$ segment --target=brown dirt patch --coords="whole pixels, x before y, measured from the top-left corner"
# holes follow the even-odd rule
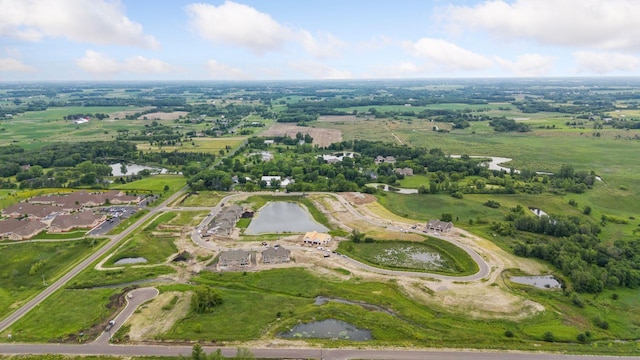
[[[140,341],[149,339],[153,339],[155,335],[161,334],[167,332],[180,319],[188,314],[192,293],[188,292],[168,292],[161,294],[150,302],[141,306],[140,309],[131,316],[127,323],[131,324],[129,335],[131,341]],[[174,297],[179,297],[173,308],[170,308],[170,304]]]
[[[370,194],[366,194],[358,192],[353,192],[351,193],[343,193],[342,196],[348,201],[353,204],[357,205],[361,205],[371,203],[377,201],[376,197]]]
[[[323,147],[328,146],[333,143],[342,141],[342,135],[340,130],[336,129],[323,129],[311,127],[298,126],[294,124],[275,124],[262,134],[264,137],[283,136],[288,136],[294,138],[298,132],[305,134],[309,134],[313,139],[313,144]]]
[[[351,115],[346,115],[344,116],[320,116],[317,121],[322,122],[353,122],[359,120],[365,120],[362,118],[358,118],[357,116]]]
[[[146,119],[153,120],[175,120],[179,118],[181,116],[187,116],[189,113],[185,111],[176,111],[172,112],[157,112],[145,114],[139,117],[138,116],[138,120],[143,120],[146,116]]]
[[[109,112],[110,120],[120,119],[124,119],[128,115],[133,115],[139,112],[149,110],[154,108],[150,106],[146,106],[146,107],[135,108],[130,110],[119,111],[110,113]]]

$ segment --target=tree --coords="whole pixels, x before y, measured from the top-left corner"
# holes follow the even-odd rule
[[[543,340],[547,342],[552,342],[556,339],[555,338],[552,332],[548,331],[546,332],[545,332],[543,336]]]
[[[591,215],[590,214],[592,210],[590,206],[585,206],[583,210],[583,214],[587,215]]]
[[[449,213],[443,213],[441,216],[440,220],[446,222],[452,222],[453,220],[453,214]]]
[[[366,234],[361,232],[357,229],[353,229],[349,237],[350,240],[355,243],[359,243],[364,239]]]
[[[192,354],[191,359],[194,360],[206,360],[206,355],[203,350],[200,344],[195,344],[192,349]]]
[[[212,312],[214,307],[220,304],[222,304],[223,300],[220,294],[212,288],[204,285],[203,285],[196,288],[191,304],[192,310],[197,313],[201,313]]]

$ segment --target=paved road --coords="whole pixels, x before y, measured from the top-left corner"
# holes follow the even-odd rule
[[[92,343],[98,345],[108,345],[111,336],[117,332],[117,331],[140,305],[152,299],[158,295],[159,291],[154,288],[138,288],[140,289],[135,289],[129,292],[126,297],[127,303],[124,309],[113,319],[116,323],[108,330],[106,330]]]
[[[186,191],[186,187],[174,194],[157,207],[153,209],[121,233],[113,237],[107,244],[88,257],[75,267],[41,292],[24,305],[8,316],[0,322],[0,332],[5,330],[14,323],[53,293],[64,285],[99,258],[111,250],[124,238],[150,218],[156,215],[160,210],[180,196]]]
[[[592,360],[596,359],[605,360],[612,360],[637,359],[637,357],[624,357],[584,355],[580,356],[540,353],[477,351],[440,350],[358,349],[331,349],[309,348],[282,349],[268,348],[248,348],[257,358],[345,360],[349,359],[412,360]],[[147,356],[187,356],[191,354],[192,346],[131,345],[97,345],[93,344],[81,345],[29,344],[0,344],[0,354],[52,354],[85,355]],[[223,355],[227,357],[235,356],[237,348],[221,348]],[[208,353],[215,351],[216,347],[203,347],[204,351]]]

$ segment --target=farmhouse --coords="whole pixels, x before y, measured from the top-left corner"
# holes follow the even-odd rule
[[[219,269],[225,269],[231,267],[247,267],[251,266],[251,252],[244,250],[229,250],[221,253],[217,264]]]
[[[0,238],[12,240],[26,240],[38,235],[41,231],[45,229],[47,225],[39,221],[10,219],[4,221],[0,221]]]
[[[270,247],[262,252],[262,263],[267,264],[274,264],[285,263],[290,261],[290,255],[291,251],[280,246],[278,247]]]
[[[308,232],[304,235],[303,239],[303,243],[305,244],[316,245],[323,245],[329,243],[331,239],[331,235],[324,233],[319,233],[316,231],[312,231],[314,232]]]
[[[106,215],[96,215],[89,211],[85,211],[72,214],[56,216],[51,223],[49,230],[51,232],[66,232],[78,228],[94,228],[106,220]]]
[[[438,220],[431,220],[426,224],[425,231],[431,230],[435,231],[446,232],[450,231],[453,227],[453,223],[451,222],[446,222]]]

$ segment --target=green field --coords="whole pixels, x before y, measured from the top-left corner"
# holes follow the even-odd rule
[[[422,242],[392,241],[377,241],[370,243],[341,242],[337,249],[355,259],[377,267],[397,270],[414,271],[420,271],[450,275],[461,276],[475,274],[478,270],[478,266],[464,251],[448,242],[430,237]]]
[[[297,324],[330,318],[343,320],[361,329],[371,330],[375,340],[367,342],[366,346],[388,346],[400,343],[406,346],[437,347],[460,347],[506,349],[520,349],[540,351],[571,351],[575,353],[600,354],[627,352],[635,353],[636,344],[616,341],[610,345],[606,338],[614,336],[624,339],[636,338],[637,334],[622,330],[637,319],[637,292],[626,290],[619,293],[619,300],[612,300],[609,292],[596,299],[585,298],[585,308],[579,308],[560,292],[526,288],[513,291],[546,305],[550,309],[534,316],[516,321],[504,320],[475,320],[462,309],[445,311],[446,306],[426,306],[409,297],[392,282],[382,283],[363,281],[357,278],[342,281],[324,277],[317,277],[300,267],[257,272],[204,273],[195,279],[197,283],[213,286],[222,294],[223,304],[214,308],[213,312],[204,314],[189,314],[169,331],[155,338],[171,340],[198,339],[215,342],[269,338],[286,331]],[[602,308],[607,308],[606,318],[612,326],[606,331],[592,325],[592,320]],[[333,347],[354,344],[343,340],[304,339],[311,342]],[[350,301],[351,304],[329,302],[320,306],[314,304],[316,295]],[[588,344],[577,344],[574,339],[580,332],[590,330],[591,338]],[[548,330],[554,334],[556,343],[540,341]],[[378,310],[366,308],[367,303],[381,306]],[[515,335],[510,339],[503,334],[510,329]],[[234,326],[233,320],[242,320],[243,327]],[[631,318],[625,318],[625,311],[633,311]],[[167,290],[176,291],[176,287],[168,285]]]
[[[180,146],[152,146],[147,143],[139,143],[137,146],[138,150],[149,151],[163,151],[170,152],[174,151],[187,152],[199,152],[213,154],[219,157],[220,150],[225,150],[228,145],[233,149],[242,144],[245,138],[239,137],[230,137],[228,138],[194,138],[191,143],[185,143]]]
[[[29,242],[22,244],[0,245],[0,250],[3,260],[3,266],[0,272],[0,315],[5,315],[24,303],[28,299],[43,289],[43,281],[50,284],[67,271],[74,264],[98,249],[102,241],[85,239],[77,241],[53,242]]]
[[[170,212],[158,216],[149,223],[141,227],[128,236],[123,245],[114,252],[114,255],[109,258],[106,265],[113,266],[116,261],[125,258],[133,258],[142,257],[146,259],[148,265],[164,263],[170,255],[177,253],[178,250],[174,242],[176,238],[174,234],[175,230],[162,230],[158,228],[161,225],[168,223],[176,217],[176,213]]]
[[[153,175],[136,181],[125,184],[112,184],[112,189],[125,190],[135,190],[154,193],[152,194],[160,194],[167,193],[172,194],[185,186],[187,179],[181,175]],[[165,191],[165,186],[169,186],[169,190]]]

